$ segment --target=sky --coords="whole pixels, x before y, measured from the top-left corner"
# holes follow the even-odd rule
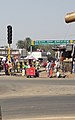
[[[68,23],[70,24],[65,23],[65,16],[67,13],[74,12],[75,10],[75,0],[0,0],[0,46],[3,46],[8,45],[7,40],[7,27],[8,25],[12,25],[13,31],[13,38],[12,47],[15,48],[16,48],[16,44],[18,40],[23,40],[28,37],[32,39],[33,40],[74,40],[75,38],[75,23]]]

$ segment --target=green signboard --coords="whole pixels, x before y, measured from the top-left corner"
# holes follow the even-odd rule
[[[55,45],[65,45],[70,43],[70,40],[37,40],[33,43],[36,45],[48,45],[46,44]]]

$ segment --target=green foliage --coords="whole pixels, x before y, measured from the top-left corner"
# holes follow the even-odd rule
[[[22,49],[24,48],[28,51],[30,51],[31,43],[31,39],[29,38],[24,39],[26,40],[18,40],[18,42],[16,44],[17,48]]]
[[[39,45],[37,46],[33,46],[33,51],[37,50],[38,49],[42,50],[46,52],[50,52],[52,54],[50,55],[54,57],[54,51],[52,49],[53,45]]]
[[[28,38],[26,38],[26,47],[27,51],[30,51],[31,44],[31,40],[28,36]]]
[[[34,46],[36,45],[32,46],[32,50],[35,51],[38,49],[38,46]]]
[[[16,44],[17,48],[22,49],[24,48],[24,41],[22,40],[18,40],[18,42]]]
[[[17,48],[22,49],[24,48],[25,49],[29,52],[30,51],[31,43],[31,39],[29,37],[24,40],[18,40],[18,42],[16,44]],[[34,45],[33,47],[32,45],[32,51],[36,51],[38,49],[42,50],[46,52],[50,52],[52,54],[50,55],[54,57],[54,51],[52,49],[53,45],[37,45],[39,46]]]

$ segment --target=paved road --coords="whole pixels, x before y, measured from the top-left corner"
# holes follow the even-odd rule
[[[24,119],[29,118],[36,118],[41,117],[39,118],[43,117],[42,118],[46,117],[44,118],[49,117],[56,117],[54,116],[59,117],[64,116],[69,117],[73,116],[74,118],[75,112],[75,96],[40,96],[36,97],[37,96],[33,97],[22,97],[16,98],[4,99],[0,100],[0,103],[2,106],[3,119],[6,120],[11,119],[13,118],[13,120],[14,120],[14,117],[15,118],[19,119],[24,118]]]
[[[63,119],[60,119],[61,116],[66,118],[66,120],[67,120],[67,118],[71,120],[73,119],[75,119],[75,84],[75,80],[65,80],[67,79],[61,80],[63,79],[55,80],[52,79],[48,80],[36,80],[38,79],[34,80],[30,79],[25,80],[21,79],[17,80],[13,80],[11,77],[10,80],[0,80],[0,104],[2,108],[2,110],[3,120],[7,120],[10,118],[13,120],[16,118],[18,118],[18,120],[24,117],[25,120],[29,120],[25,118],[30,118],[31,120],[31,117],[36,118],[40,118],[39,120],[42,118],[46,120],[49,119],[53,119],[54,117],[54,120],[59,117],[59,119],[61,120]],[[71,118],[72,116],[72,119]]]

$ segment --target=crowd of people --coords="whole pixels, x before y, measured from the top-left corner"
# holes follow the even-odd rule
[[[39,60],[34,61],[36,60],[32,60],[28,61],[30,60],[19,62],[21,61],[16,60],[18,61],[10,61],[6,60],[2,62],[4,73],[5,71],[5,75],[11,75],[17,73],[22,73],[24,71],[25,72],[24,75],[26,75],[26,69],[31,67],[35,67],[35,70],[38,71],[39,74],[39,70],[40,66]]]
[[[37,75],[39,78],[39,73],[41,66],[41,64],[39,60],[38,59],[36,60],[28,60],[21,62],[18,60],[14,61],[16,60],[10,61],[6,60],[2,62],[3,66],[3,69],[5,73],[5,75],[12,75],[16,73],[21,73],[23,77],[24,76],[26,75],[26,69],[29,68],[34,67]],[[56,61],[51,60],[47,60],[47,66],[46,64],[45,68],[47,75],[47,77],[51,77],[49,78],[53,77],[53,73],[55,72],[56,73],[56,77],[58,77],[59,78],[61,74],[60,75],[60,71],[61,65],[59,60],[54,60]],[[64,74],[65,69],[63,65],[62,68],[62,73]]]
[[[60,66],[60,61],[58,60],[54,61],[52,60],[48,60],[47,63],[46,69],[48,76],[49,77],[53,77],[53,72],[57,73],[56,74],[56,77],[59,78],[60,76],[60,72],[59,71],[61,64]]]

